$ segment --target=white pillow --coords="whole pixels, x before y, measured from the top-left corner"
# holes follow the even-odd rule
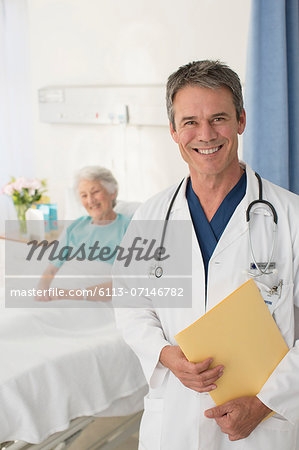
[[[77,198],[72,188],[66,188],[64,198],[65,196],[65,203],[64,220],[74,220],[82,216],[87,215],[87,213],[85,209]],[[139,202],[132,202],[117,200],[117,203],[114,209],[117,212],[123,214],[127,216],[132,216],[140,204]]]
[[[130,217],[130,216],[134,216],[133,215],[137,209],[141,204],[140,202],[130,202],[121,200],[117,200],[117,203],[114,209],[116,212]]]

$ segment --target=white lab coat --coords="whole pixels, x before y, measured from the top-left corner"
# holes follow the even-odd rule
[[[247,193],[236,209],[221,237],[210,260],[207,291],[207,305],[205,309],[205,287],[204,268],[200,250],[194,231],[192,238],[192,308],[156,308],[147,302],[145,308],[126,309],[120,308],[115,309],[117,323],[127,341],[139,358],[150,387],[149,393],[144,402],[144,411],[140,432],[139,450],[262,450],[299,450],[299,342],[295,343],[294,306],[299,307],[299,197],[263,179],[263,198],[273,204],[278,214],[277,240],[273,259],[276,263],[276,272],[255,278],[262,292],[284,280],[280,295],[273,296],[273,315],[290,350],[268,379],[258,395],[261,401],[277,413],[259,425],[248,438],[232,442],[221,431],[214,420],[205,418],[204,411],[215,405],[208,393],[199,393],[187,388],[167,369],[159,363],[159,355],[162,348],[170,344],[176,345],[174,335],[192,323],[250,278],[249,265],[252,260],[248,236],[248,224],[245,219],[246,210],[250,202],[258,198],[258,183],[253,171],[247,166]],[[266,210],[259,207],[252,209],[252,239],[257,262],[267,262],[271,248],[273,220]],[[169,204],[175,190],[174,186],[141,205],[133,219],[164,219]],[[186,180],[179,192],[172,209],[170,220],[191,220],[185,194]],[[116,280],[114,286],[126,286],[126,280]]]

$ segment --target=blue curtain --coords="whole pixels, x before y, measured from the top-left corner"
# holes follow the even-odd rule
[[[299,0],[252,0],[252,7],[245,87],[245,107],[247,114],[247,128],[244,135],[244,160],[250,164],[261,176],[281,186],[299,194]]]

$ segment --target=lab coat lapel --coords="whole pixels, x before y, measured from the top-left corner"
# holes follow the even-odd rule
[[[254,200],[258,198],[258,182],[252,169],[241,162],[242,167],[246,169],[247,180],[247,184],[246,193],[244,197],[234,212],[223,233],[216,247],[211,259],[216,258],[223,251],[229,246],[233,244],[238,238],[240,236],[248,231],[248,224],[246,221],[246,211],[250,203]]]
[[[247,185],[246,194],[236,209],[221,237],[209,262],[207,297],[207,310],[211,309],[224,298],[248,280],[248,273],[250,257],[250,252],[248,232],[248,224],[246,221],[246,211],[249,204],[258,197],[258,183],[254,174],[249,168],[246,168],[247,180]]]
[[[189,324],[205,313],[205,285],[204,266],[200,248],[197,239],[195,231],[192,222],[187,200],[185,195],[188,176],[186,177],[174,203],[171,214],[170,219],[175,220],[186,220],[191,222],[192,244],[192,314],[190,314],[190,309],[186,308],[187,315]],[[190,315],[192,317],[190,323]]]
[[[188,176],[186,176],[178,193],[171,210],[170,217],[171,220],[191,220],[185,193],[186,193],[186,188],[187,184]]]

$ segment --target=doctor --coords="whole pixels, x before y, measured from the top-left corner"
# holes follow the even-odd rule
[[[116,318],[126,340],[139,357],[150,387],[149,393],[145,400],[145,408],[140,431],[140,450],[268,450],[299,450],[299,346],[295,339],[294,307],[299,307],[299,197],[262,179],[263,198],[274,206],[278,216],[277,230],[273,233],[273,216],[268,205],[255,204],[250,213],[250,239],[246,211],[250,203],[259,197],[259,184],[253,170],[238,159],[238,136],[244,132],[246,121],[240,82],[236,73],[220,62],[208,61],[197,61],[181,67],[169,77],[167,85],[167,106],[171,134],[189,168],[189,173],[180,188],[171,209],[169,220],[188,220],[192,222],[192,308],[155,308],[153,299],[144,300],[146,308],[116,308]],[[211,358],[195,364],[187,361],[174,339],[174,335],[196,320],[251,277],[256,281],[290,350],[274,371],[257,396],[238,398],[216,407],[207,392],[217,388],[217,380],[226,373],[223,365],[210,369]],[[133,219],[163,220],[175,192],[176,186],[156,196],[140,207]],[[126,286],[125,278],[115,281],[114,286]],[[276,238],[273,256],[271,250],[275,232]],[[272,411],[276,412],[270,419],[262,420]]]

